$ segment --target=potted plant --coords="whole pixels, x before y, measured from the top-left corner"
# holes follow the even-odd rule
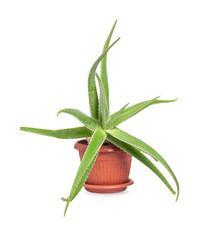
[[[127,186],[133,183],[129,176],[131,161],[131,155],[141,162],[157,175],[172,193],[177,195],[176,200],[178,199],[179,193],[179,184],[175,175],[170,167],[161,155],[146,143],[131,135],[119,129],[118,125],[141,111],[147,107],[155,104],[173,102],[177,100],[159,100],[159,97],[127,107],[128,103],[118,111],[109,116],[109,94],[107,72],[107,53],[120,38],[110,45],[110,42],[117,20],[113,26],[104,45],[103,52],[91,67],[88,78],[88,89],[91,117],[76,109],[66,108],[59,111],[57,116],[61,113],[66,113],[71,115],[78,119],[84,126],[75,128],[56,130],[51,130],[25,127],[21,127],[21,130],[38,134],[64,139],[86,138],[75,143],[75,148],[79,150],[81,161],[68,198],[62,198],[66,203],[64,214],[65,215],[69,204],[77,195],[80,191],[83,185],[88,191],[99,192],[116,192],[125,190]],[[144,153],[150,156],[155,160],[160,162],[170,173],[176,184],[177,190],[177,194],[164,176],[157,168],[144,154]],[[96,73],[97,67],[101,62],[101,69],[100,76]],[[96,85],[96,80],[98,81],[99,91],[99,98]]]

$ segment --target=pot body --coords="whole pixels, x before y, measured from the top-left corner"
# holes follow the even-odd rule
[[[99,151],[99,153],[94,164],[94,165],[86,182],[86,185],[111,185],[124,184],[128,182],[129,180],[129,176],[131,164],[132,156],[113,145],[102,145]],[[79,150],[80,161],[81,160],[82,161],[83,156],[87,147],[88,147],[86,140],[82,140],[75,143],[75,149]],[[97,191],[92,191],[95,192],[99,192]]]

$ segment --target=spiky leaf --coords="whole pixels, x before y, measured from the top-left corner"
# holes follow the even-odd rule
[[[107,53],[103,58],[101,62],[101,79],[103,83],[105,90],[106,97],[107,101],[108,108],[109,110],[109,88],[108,83],[107,66]],[[103,52],[107,50],[105,49],[108,49],[112,35],[114,31],[117,21],[118,20],[116,20],[106,40],[105,44],[103,48]]]
[[[111,142],[118,147],[131,155],[137,159],[141,162],[146,166],[159,177],[162,181],[173,194],[177,194],[176,193],[171,186],[167,180],[164,176],[150,160],[136,148],[131,145],[121,141],[117,139],[110,135],[108,135],[107,140]]]
[[[142,102],[139,103],[129,107],[124,110],[118,117],[110,127],[111,128],[113,128],[131,117],[135,115],[141,111],[149,106],[153,105],[154,104],[163,103],[167,103],[176,101],[178,99],[170,100],[158,100],[159,97],[157,97],[150,100]],[[118,113],[116,112],[110,116],[110,121],[113,118],[115,118],[115,115]]]
[[[91,68],[89,74],[88,81],[88,85],[89,103],[90,107],[91,115],[93,118],[97,119],[99,118],[98,107],[99,109],[98,102],[98,98],[95,81],[95,75],[97,67],[100,62],[107,53],[109,50],[120,38],[119,38],[105,50],[94,63]]]
[[[97,120],[96,120],[92,118],[80,111],[76,109],[66,108],[61,110],[57,113],[57,117],[60,113],[66,113],[71,115],[78,119],[81,123],[83,123],[86,127],[92,131],[94,131],[96,128],[98,123]]]
[[[96,72],[96,76],[99,84],[100,92],[99,110],[99,121],[101,125],[104,129],[106,128],[106,124],[109,117],[109,113],[108,108],[106,95],[104,86],[102,81],[101,80],[101,79],[97,73]]]
[[[42,135],[49,136],[62,139],[73,139],[78,138],[89,137],[93,134],[92,133],[88,128],[84,127],[71,128],[67,129],[54,130],[42,129],[36,128],[24,127],[19,128],[23,131],[25,131]]]
[[[69,204],[77,195],[81,189],[85,182],[92,168],[99,150],[104,141],[106,137],[106,133],[104,131],[101,127],[97,127],[85,152],[81,162],[76,176],[69,196],[66,200],[67,200],[67,202],[64,214],[65,215]]]
[[[179,193],[179,184],[177,179],[175,175],[170,167],[160,154],[147,144],[144,142],[121,130],[117,128],[112,129],[114,130],[107,130],[105,131],[114,137],[124,142],[133,146],[143,152],[146,153],[152,157],[157,161],[158,161],[166,168],[173,178],[176,184],[177,188],[177,196],[176,200],[178,199]]]

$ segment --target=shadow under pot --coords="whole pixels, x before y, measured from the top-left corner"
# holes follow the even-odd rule
[[[120,192],[126,190],[127,186],[131,185],[134,183],[132,179],[129,178],[132,156],[122,150],[114,145],[110,143],[104,143],[101,147],[93,167],[84,185],[85,189],[90,192],[99,193],[113,193]],[[88,142],[85,140],[81,140],[75,143],[74,148],[79,151],[80,160],[82,161],[83,156],[88,146]]]

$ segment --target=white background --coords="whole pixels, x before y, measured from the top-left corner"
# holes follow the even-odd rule
[[[0,164],[0,236],[1,240],[14,239],[139,239],[147,240],[156,239],[164,240],[169,239],[209,239],[208,226],[209,203],[208,188],[209,181],[208,170],[209,166],[208,149],[208,121],[209,37],[209,1],[167,1],[130,1],[109,0],[103,1],[38,1],[16,1],[2,0],[0,4],[0,90],[1,115],[0,134],[1,139]],[[116,18],[118,23],[113,36],[113,40],[120,36],[121,40],[110,51],[108,57],[108,67],[110,91],[110,108],[112,113],[127,103],[133,104],[161,95],[161,99],[170,99],[179,98],[178,102],[152,106],[121,125],[122,129],[145,141],[162,154],[174,171],[180,183],[180,192],[179,201],[175,203],[175,198],[158,178],[134,158],[130,176],[136,182],[124,192],[110,195],[90,194],[83,189],[74,201],[70,204],[66,217],[62,217],[65,205],[59,198],[68,196],[79,164],[78,152],[73,149],[75,140],[60,140],[19,131],[19,126],[59,129],[80,126],[79,122],[69,115],[61,114],[57,119],[56,114],[58,110],[68,107],[75,108],[89,114],[88,104],[87,83],[88,72],[95,59],[100,55],[105,40]],[[165,170],[157,164],[170,181],[175,188],[174,183]]]

